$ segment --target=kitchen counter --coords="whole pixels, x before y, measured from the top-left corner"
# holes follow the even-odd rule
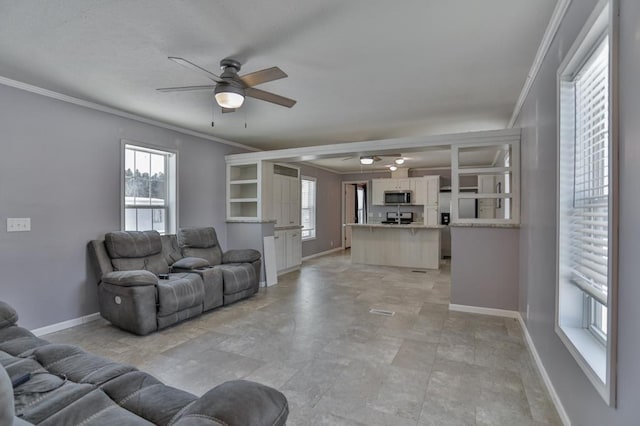
[[[371,224],[346,224],[352,228],[351,247],[351,259],[353,263],[405,267],[420,269],[439,269],[441,242],[441,225],[427,226],[421,223],[414,223],[405,225],[373,223]]]
[[[398,224],[390,224],[376,223],[362,224],[350,223],[345,226],[358,227],[365,227],[374,228],[372,227],[381,228],[387,228],[410,229],[441,229],[446,227],[443,225],[426,225],[422,223]]]

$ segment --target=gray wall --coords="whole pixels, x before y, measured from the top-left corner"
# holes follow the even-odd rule
[[[450,227],[451,235],[451,250],[453,254],[451,262],[451,291],[450,302],[455,304],[509,310],[518,310],[519,246],[519,230],[515,228],[467,227],[454,227]]]
[[[216,227],[221,243],[226,246],[225,203],[225,154],[239,151],[238,149],[12,88],[0,85],[0,146],[2,150],[0,163],[0,298],[15,306],[25,327],[35,328],[98,312],[96,283],[88,266],[86,245],[88,241],[120,228],[120,161],[121,137],[179,150],[179,226],[212,225]],[[6,217],[31,217],[32,232],[6,233]]]
[[[306,165],[300,163],[301,173],[302,176],[312,177],[316,178],[316,202],[317,206],[316,219],[316,238],[312,240],[303,241],[302,246],[302,256],[304,257],[330,250],[341,246],[341,176],[327,171]]]
[[[618,409],[608,408],[554,332],[556,241],[556,203],[557,167],[556,72],[561,62],[595,5],[597,0],[572,1],[572,3],[524,105],[518,125],[522,127],[522,226],[520,238],[521,263],[520,274],[520,309],[542,361],[571,420],[574,425],[623,425],[638,424],[638,384],[640,380],[640,339],[637,327],[640,322],[640,286],[638,282],[640,267],[637,258],[640,248],[638,213],[640,209],[640,198],[637,187],[640,177],[640,153],[638,112],[640,108],[640,40],[638,36],[640,17],[640,2],[633,0],[621,0],[619,77],[620,81],[620,208],[618,342]]]

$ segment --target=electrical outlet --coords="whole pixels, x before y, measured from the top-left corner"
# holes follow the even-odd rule
[[[529,319],[529,305],[527,302],[526,311],[526,317],[528,321]]]
[[[334,246],[334,242],[332,239],[330,242],[330,247],[333,247]]]
[[[30,218],[7,218],[7,232],[23,232],[31,230],[31,225]]]

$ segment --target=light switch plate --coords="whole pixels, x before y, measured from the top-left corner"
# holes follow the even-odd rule
[[[31,230],[31,218],[7,218],[7,232],[23,232]]]

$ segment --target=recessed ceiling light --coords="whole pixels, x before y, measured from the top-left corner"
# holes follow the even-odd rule
[[[405,159],[403,158],[397,158],[396,157],[395,162],[398,165],[402,165],[405,161]]]
[[[398,168],[397,166],[393,165],[388,168],[392,171],[396,171]]]
[[[362,156],[364,157],[360,157],[360,163],[363,165],[370,165],[374,163],[374,161],[373,157],[369,156]]]

